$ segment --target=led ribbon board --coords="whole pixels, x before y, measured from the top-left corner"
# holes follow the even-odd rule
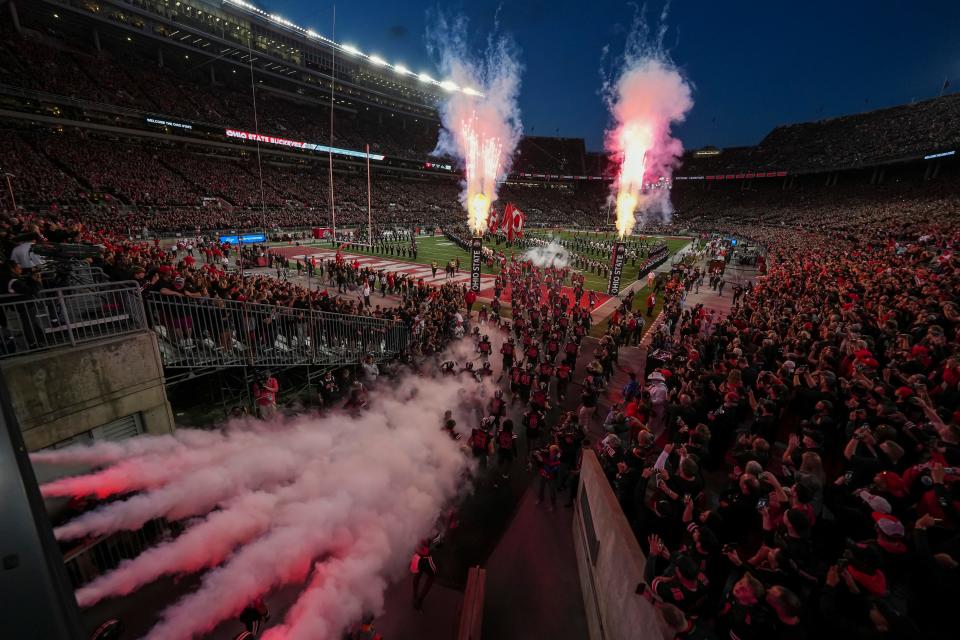
[[[332,153],[344,156],[360,158],[368,158],[379,161],[386,157],[381,154],[369,154],[365,152],[332,147],[318,144],[292,140],[273,136],[231,129],[225,129],[226,137],[265,143],[322,153]]]
[[[262,243],[266,241],[266,236],[263,234],[245,234],[240,236],[234,235],[222,235],[218,238],[221,243],[230,244],[251,244]]]

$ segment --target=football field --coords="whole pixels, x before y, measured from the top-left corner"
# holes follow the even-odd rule
[[[417,238],[418,255],[415,260],[409,257],[384,255],[380,253],[375,253],[356,247],[351,247],[345,252],[355,254],[375,255],[395,260],[428,265],[435,260],[442,274],[445,263],[459,258],[462,271],[469,267],[469,254],[444,236],[423,236]],[[585,275],[585,288],[602,292],[607,290],[607,278],[592,272],[580,272]],[[531,236],[548,240],[553,237],[568,239],[572,238],[575,232],[564,230],[545,230],[531,229],[526,232]],[[691,241],[687,238],[667,237],[666,240],[670,257]],[[504,241],[499,245],[486,241],[483,245],[502,252],[509,257],[518,253],[522,254],[524,250],[507,246]],[[636,281],[638,268],[630,266],[629,261],[624,270],[622,289]],[[588,233],[588,237],[592,239],[604,240],[604,233]],[[590,255],[590,259],[606,262],[610,256]],[[483,273],[494,274],[497,272],[484,265]],[[638,236],[634,238],[644,237],[659,240],[660,236]],[[324,246],[329,247],[331,243],[327,242]],[[612,239],[608,234],[606,241]]]

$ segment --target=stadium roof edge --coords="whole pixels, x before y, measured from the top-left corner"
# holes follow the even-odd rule
[[[416,72],[399,63],[391,64],[376,54],[365,53],[353,45],[337,42],[315,31],[296,24],[276,14],[270,13],[261,9],[255,5],[244,0],[220,0],[220,6],[225,7],[230,6],[244,11],[248,14],[295,32],[302,37],[325,44],[332,47],[346,55],[366,61],[372,68],[388,68],[399,74],[406,79],[414,79],[449,92],[459,91],[467,95],[483,97],[483,94],[473,87],[461,87],[448,79],[437,80],[425,72]]]
[[[85,21],[90,21],[135,37],[135,39],[146,39],[194,54],[207,57],[211,62],[216,61],[226,64],[237,64],[231,57],[217,56],[213,52],[190,46],[186,43],[134,27],[127,22],[108,19],[102,12],[94,13],[77,6],[62,5],[56,0],[41,0],[36,4],[20,9],[21,17],[30,10],[37,15],[43,15],[43,7],[55,8],[62,18],[70,15],[78,25]],[[412,117],[439,120],[437,105],[384,91],[376,87],[367,85],[347,76],[338,77],[335,83],[371,94],[367,97],[353,93],[350,98],[370,107]],[[137,5],[127,4],[120,0],[105,0],[114,3],[125,11],[140,18],[161,20],[176,27],[183,33],[191,32],[223,47],[237,47],[236,43],[191,24],[171,22],[164,17],[150,12]],[[292,66],[299,72],[329,82],[332,77],[322,71],[301,65],[291,65],[289,61],[278,58],[268,51],[256,50],[255,55],[267,62]],[[271,75],[285,81],[294,83],[309,89],[318,89],[295,77],[281,77],[267,69],[262,68],[257,63],[258,72]],[[192,0],[196,2],[218,7],[219,0]],[[249,17],[243,16],[243,20],[247,21]],[[66,24],[61,19],[61,27]]]
[[[774,127],[766,134],[756,146],[760,146],[770,135],[779,130],[797,126],[812,125],[820,125],[848,119],[877,115],[886,112],[919,107],[930,103],[939,101],[960,100],[960,93],[952,93],[940,96],[936,96],[908,103],[886,106],[855,113],[847,113],[823,118],[816,120],[807,120],[781,124]]]

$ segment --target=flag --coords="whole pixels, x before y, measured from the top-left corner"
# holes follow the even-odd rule
[[[488,217],[488,231],[492,234],[496,233],[498,226],[497,216],[495,210],[491,209],[490,215]]]
[[[506,229],[508,241],[512,241],[517,237],[522,237],[525,216],[521,210],[511,203],[508,203],[505,208],[502,226]]]
[[[523,237],[523,232],[525,224],[525,214],[518,208],[514,206],[513,221],[514,234],[519,237]]]
[[[508,241],[513,241],[514,237],[514,206],[512,203],[508,203],[504,209],[504,214],[501,223],[502,227],[506,232]]]

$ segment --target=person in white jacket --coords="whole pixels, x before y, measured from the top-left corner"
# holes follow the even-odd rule
[[[361,367],[364,382],[368,387],[373,385],[376,381],[380,373],[378,365],[375,363],[372,355],[368,355]]]
[[[651,400],[651,412],[649,424],[650,429],[657,437],[662,433],[666,425],[668,402],[668,392],[665,379],[662,373],[655,371],[649,375],[647,379],[649,383],[647,389],[650,394]]]

